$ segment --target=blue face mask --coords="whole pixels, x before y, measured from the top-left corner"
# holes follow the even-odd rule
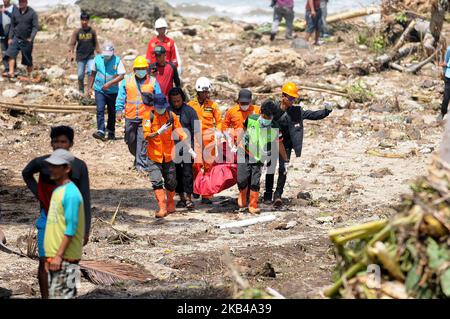
[[[138,78],[142,79],[146,77],[147,73],[147,71],[145,70],[136,70],[135,73]]]
[[[265,127],[269,127],[271,125],[272,121],[273,120],[265,119],[261,116],[259,118],[259,122],[261,125],[261,126]]]
[[[164,108],[155,108],[155,110],[159,115],[163,115],[165,113],[166,109]]]

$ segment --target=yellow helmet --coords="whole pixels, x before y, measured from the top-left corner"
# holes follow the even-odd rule
[[[134,62],[133,68],[148,68],[149,66],[147,61],[145,57],[143,56],[138,56],[134,61]]]
[[[291,82],[287,82],[282,88],[282,92],[292,97],[299,98],[298,89],[295,83]]]

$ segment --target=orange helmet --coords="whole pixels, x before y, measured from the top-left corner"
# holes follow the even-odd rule
[[[298,89],[295,83],[291,82],[287,82],[282,88],[282,92],[292,97],[299,98]]]

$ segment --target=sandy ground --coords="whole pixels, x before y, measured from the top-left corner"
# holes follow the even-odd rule
[[[88,164],[90,176],[94,225],[90,243],[84,249],[84,259],[107,260],[130,263],[145,268],[154,277],[145,284],[127,284],[110,287],[96,286],[83,279],[79,292],[81,298],[139,297],[150,298],[194,298],[231,297],[233,293],[233,282],[222,258],[224,249],[228,250],[243,276],[249,280],[252,286],[263,288],[270,286],[289,298],[320,298],[322,289],[332,282],[332,272],[335,259],[327,234],[330,229],[380,218],[392,214],[401,194],[409,192],[408,183],[424,173],[432,151],[438,148],[443,128],[435,120],[436,112],[427,105],[413,102],[404,104],[399,112],[387,113],[370,112],[367,106],[354,105],[349,109],[337,109],[326,119],[318,122],[306,121],[304,146],[302,158],[293,158],[285,191],[286,203],[284,209],[276,211],[264,204],[262,214],[274,214],[278,219],[274,222],[246,227],[241,235],[213,227],[218,224],[248,218],[247,214],[237,213],[234,205],[223,201],[237,196],[237,187],[232,188],[216,196],[212,206],[202,206],[198,201],[194,212],[180,211],[162,220],[155,220],[153,213],[156,206],[148,178],[138,175],[131,169],[132,159],[123,140],[123,126],[118,126],[117,141],[101,142],[90,137],[95,127],[95,116],[89,113],[64,115],[39,114],[35,116],[0,113],[0,226],[12,247],[16,247],[18,238],[27,234],[38,215],[38,203],[26,188],[21,176],[21,169],[33,158],[50,152],[49,127],[58,124],[69,124],[77,130],[73,153]],[[12,290],[15,298],[35,298],[40,296],[36,276],[37,261],[0,252],[0,287]],[[418,75],[413,77],[390,71],[363,78],[372,84],[374,92],[397,91],[399,96],[409,96],[423,80],[439,81],[437,76]],[[106,239],[115,232],[97,219],[109,221],[122,199],[115,227],[138,238],[127,244],[109,244]],[[344,43],[331,43],[315,49],[315,54],[322,55],[338,52],[348,60],[355,59],[359,52],[349,52]],[[187,65],[207,60],[213,65],[221,56],[221,52],[213,51],[204,56],[187,59]],[[38,53],[37,58],[42,64],[49,63],[48,51],[50,46],[38,44],[36,49]],[[387,158],[366,154],[370,148],[383,153],[402,154],[405,158]],[[314,101],[322,95],[310,93],[305,103],[307,108],[318,109]],[[275,229],[279,222],[297,221],[296,227],[286,230]],[[313,198],[310,202],[297,199],[298,192],[309,192]],[[304,81],[320,81],[332,75],[310,77],[305,74]],[[65,48],[61,46],[54,49],[62,61]],[[275,271],[275,275],[266,274],[267,262]],[[429,94],[439,98],[439,94],[434,87]],[[382,169],[387,175],[372,175]],[[1,83],[3,89],[15,84]],[[74,67],[70,66],[68,72],[74,73]],[[187,42],[182,51],[189,47]]]

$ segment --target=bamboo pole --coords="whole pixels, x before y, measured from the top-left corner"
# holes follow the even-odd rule
[[[50,109],[57,109],[76,110],[96,110],[96,106],[92,106],[74,105],[51,105],[31,104],[26,104],[10,102],[0,101],[0,105],[9,105],[13,106],[30,108],[35,107],[33,108]]]

